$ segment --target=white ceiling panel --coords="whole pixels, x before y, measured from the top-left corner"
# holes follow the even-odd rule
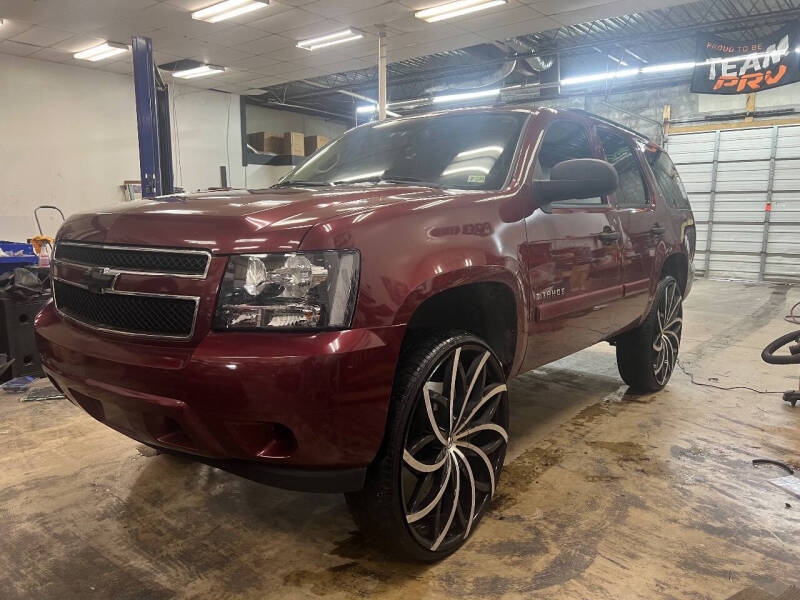
[[[166,0],[166,3],[181,9],[193,12],[206,7],[215,3],[215,0]]]
[[[282,32],[283,36],[291,39],[297,41],[318,37],[339,32],[348,28],[349,24],[333,19],[325,19],[312,23],[307,24]]]
[[[268,55],[275,50],[294,43],[294,41],[274,34],[268,34],[262,31],[262,37],[258,39],[236,44],[232,46],[241,51],[256,55]]]
[[[483,30],[479,32],[484,41],[493,40],[501,40],[516,36],[539,32],[559,27],[560,25],[557,21],[550,17],[540,17],[531,20],[489,29]]]
[[[443,39],[450,39],[465,34],[466,32],[451,25],[443,25],[434,29],[428,28],[417,31],[395,35],[387,37],[387,48],[391,50],[404,47],[431,42]],[[467,44],[461,44],[453,47],[465,47]]]
[[[272,13],[260,19],[251,21],[248,25],[271,33],[283,33],[290,29],[294,29],[324,20],[324,16],[293,8],[277,14]],[[267,15],[266,10],[263,14]]]
[[[617,0],[613,2],[608,2],[575,10],[572,9],[559,11],[550,15],[561,24],[566,25],[571,25],[608,17],[621,15],[642,10],[642,0]]]
[[[99,37],[103,39],[125,43],[130,43],[131,38],[136,35],[140,35],[152,37],[154,31],[158,30],[158,27],[150,26],[142,26],[126,21],[120,21],[97,28],[87,33]]]
[[[365,0],[314,0],[304,5],[304,9],[308,10],[317,14],[324,15],[332,17],[336,17],[374,6],[375,3],[365,2]]]
[[[264,77],[263,75],[250,71],[233,68],[229,68],[226,72],[214,76],[217,81],[224,81],[230,83],[237,83],[254,79],[260,77]]]
[[[347,24],[359,27],[364,27],[379,24],[383,24],[388,23],[395,19],[407,18],[409,13],[408,9],[394,2],[388,2],[383,5],[351,13],[340,18],[347,21]]]
[[[63,41],[73,36],[72,33],[40,26],[37,25],[11,38],[13,41],[47,47]]]
[[[69,14],[74,11],[81,10],[82,0],[0,0],[0,12],[4,18],[25,21],[31,23],[41,24],[52,18]]]
[[[238,69],[250,71],[254,71],[260,74],[269,75],[275,73],[275,65],[281,64],[281,61],[265,56],[252,56],[250,57],[232,62],[231,66]]]
[[[567,11],[575,11],[594,7],[609,3],[609,0],[572,0],[568,3],[563,0],[530,0],[526,3],[531,7],[543,14],[550,15]]]
[[[225,65],[230,64],[235,61],[251,57],[252,55],[230,48],[217,45],[207,44],[205,48],[198,54],[190,57],[200,61],[219,65]]]
[[[265,31],[251,27],[239,25],[235,25],[222,30],[215,31],[204,36],[205,39],[211,43],[232,47],[247,42],[263,38],[265,37]]]
[[[496,28],[528,21],[543,17],[542,13],[539,12],[530,7],[520,5],[506,10],[489,11],[485,14],[464,21],[457,25],[466,30],[476,32]]]
[[[51,48],[41,48],[29,55],[32,58],[49,61],[63,63],[74,61],[72,53],[61,49]]]
[[[10,54],[20,56],[27,56],[41,49],[41,47],[33,45],[15,42],[8,40],[2,40],[0,43],[0,53]]]
[[[53,45],[51,48],[69,53],[75,53],[98,45],[106,41],[106,39],[91,35],[81,34],[71,36],[71,37],[63,41]]]
[[[14,37],[33,27],[33,25],[25,22],[13,20],[6,20],[4,24],[0,29],[0,40]]]
[[[202,53],[207,48],[207,43],[199,40],[184,38],[182,39],[177,39],[165,44],[160,44],[159,49],[165,52],[189,58]]]

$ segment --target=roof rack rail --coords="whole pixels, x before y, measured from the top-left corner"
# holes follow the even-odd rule
[[[570,109],[596,119],[623,129],[649,142],[652,142],[651,137],[630,127],[610,119],[590,112],[582,109]]]

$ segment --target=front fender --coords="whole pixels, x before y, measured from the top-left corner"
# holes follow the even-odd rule
[[[440,263],[434,265],[430,274],[407,294],[395,314],[394,324],[407,324],[411,319],[415,311],[427,300],[445,291],[475,283],[498,283],[506,286],[511,290],[516,308],[516,328],[517,332],[514,358],[511,368],[512,375],[517,373],[524,357],[528,334],[529,299],[524,281],[523,272],[516,261],[508,261],[507,265],[482,265],[457,268],[450,271],[443,271]]]

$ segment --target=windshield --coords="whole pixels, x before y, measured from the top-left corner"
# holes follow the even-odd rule
[[[354,129],[316,153],[282,180],[279,185],[340,185],[344,184],[394,182],[480,190],[500,189],[505,182],[527,113],[485,113],[450,114],[383,122]]]

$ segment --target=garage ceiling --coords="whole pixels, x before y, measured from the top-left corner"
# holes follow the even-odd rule
[[[560,59],[560,74],[565,77],[616,70],[621,67],[614,60],[624,60],[630,67],[694,60],[695,36],[698,31],[713,32],[728,38],[745,41],[769,36],[786,23],[800,17],[800,0],[702,0],[650,10],[631,10],[620,16],[599,18],[589,21],[516,36],[501,43],[483,43],[464,48],[393,62],[388,66],[388,96],[391,103],[427,98],[448,88],[454,92],[485,87],[520,86],[503,93],[503,102],[530,102],[538,97],[538,76],[523,59],[528,56],[547,59],[557,55]],[[253,97],[252,102],[267,105],[279,103],[301,106],[352,119],[353,105],[361,102],[341,92],[348,92],[375,98],[377,93],[377,70],[374,65],[365,68],[267,87],[264,95]],[[689,72],[666,72],[648,77],[637,77],[597,83],[590,87],[595,92],[606,93],[647,89],[688,82]],[[403,113],[416,108],[412,102],[392,109]],[[562,90],[562,94],[583,94],[584,88]]]
[[[71,54],[107,40],[127,43],[134,34],[152,37],[158,65],[187,58],[230,67],[221,75],[187,81],[188,85],[233,92],[370,67],[376,63],[376,34],[381,27],[386,31],[390,61],[396,62],[629,13],[685,3],[685,0],[508,0],[506,5],[443,22],[429,24],[413,17],[414,11],[441,3],[445,0],[289,0],[271,1],[268,8],[215,24],[192,20],[189,12],[213,4],[213,0],[0,0],[0,17],[6,20],[0,31],[0,52],[55,62],[77,64]],[[357,28],[368,34],[363,41],[329,48],[322,52],[309,52],[295,47],[296,41],[329,33],[348,27]],[[122,73],[132,73],[131,55],[121,55],[119,59],[79,65],[83,67]]]

